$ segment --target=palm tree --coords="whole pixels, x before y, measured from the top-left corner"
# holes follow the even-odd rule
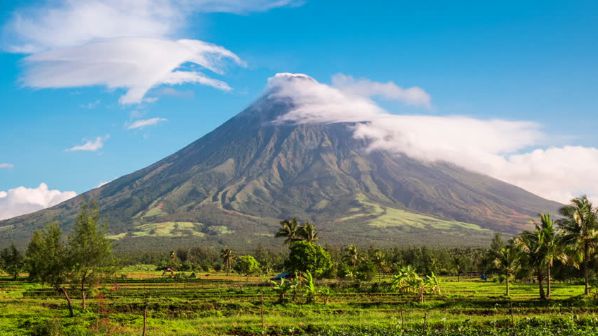
[[[561,246],[559,243],[559,237],[550,214],[541,214],[540,217],[540,246],[543,251],[542,253],[547,273],[547,285],[546,298],[550,300],[551,290],[551,272],[555,259],[562,259],[563,257]]]
[[[312,243],[317,241],[319,237],[315,225],[308,222],[306,222],[298,228],[297,232],[298,238],[305,241],[310,242]]]
[[[228,277],[230,271],[232,267],[232,263],[235,257],[233,251],[230,249],[226,248],[221,250],[220,256],[222,259],[226,269],[226,273]]]
[[[282,237],[286,238],[284,242],[285,244],[289,244],[296,241],[300,240],[299,235],[299,226],[296,218],[292,218],[290,219],[284,220],[280,222],[281,228],[276,232],[275,237]]]
[[[567,260],[577,268],[581,267],[584,275],[584,294],[589,295],[589,263],[598,245],[598,213],[586,196],[571,199],[571,204],[563,207],[559,211],[563,218],[558,220],[557,223],[561,231],[562,235],[560,240],[567,253]]]
[[[381,282],[382,274],[386,265],[386,256],[383,250],[375,250],[375,251],[372,256],[371,259],[377,267],[379,279],[379,282]]]
[[[514,246],[518,248],[521,253],[519,257],[521,262],[527,266],[526,268],[533,270],[536,274],[539,286],[539,295],[542,300],[546,299],[545,291],[543,286],[544,282],[544,267],[545,263],[544,256],[544,250],[542,246],[542,229],[537,224],[534,231],[525,231],[523,232],[513,240]]]
[[[357,266],[358,263],[360,258],[359,253],[357,246],[351,244],[347,246],[346,246],[344,250],[344,252],[343,259],[353,267]]]
[[[500,271],[505,275],[506,291],[506,297],[510,296],[509,278],[515,273],[519,265],[519,256],[515,247],[511,244],[503,247],[496,251],[493,262],[496,268]]]

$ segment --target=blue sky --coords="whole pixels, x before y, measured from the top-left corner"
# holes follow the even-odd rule
[[[48,42],[36,50],[15,50],[27,43],[27,34],[14,27],[17,15],[45,17],[51,8],[68,11],[68,1],[4,1],[0,3],[0,22],[3,26],[0,59],[0,165],[0,191],[22,186],[33,188],[44,182],[52,189],[82,192],[154,162],[194,141],[243,109],[263,92],[268,78],[279,72],[306,73],[324,84],[338,73],[378,82],[392,82],[401,87],[420,87],[431,96],[432,108],[419,108],[391,100],[379,101],[379,105],[391,113],[439,116],[457,115],[475,118],[538,122],[546,136],[540,147],[575,145],[589,148],[598,147],[598,120],[595,115],[598,86],[598,1],[304,1],[275,7],[272,1],[254,0],[243,2],[226,0],[224,8],[214,8],[213,1],[201,1],[185,14],[185,22],[160,37],[194,39],[222,46],[239,57],[241,64],[229,59],[219,67],[224,73],[202,72],[229,85],[233,90],[225,91],[200,84],[157,85],[144,94],[145,101],[125,104],[121,100],[127,88],[108,88],[104,85],[73,85],[67,88],[33,88],[24,78],[30,69],[25,57],[65,47]],[[71,151],[67,149],[102,137],[103,147],[93,151]],[[156,125],[133,129],[127,129],[134,121],[162,118]],[[80,44],[95,42],[93,35]],[[76,42],[67,41],[69,47],[80,47]],[[76,29],[66,25],[56,29]]]

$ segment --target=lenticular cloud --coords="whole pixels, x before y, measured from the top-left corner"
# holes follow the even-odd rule
[[[226,91],[231,89],[228,84],[214,76],[221,75],[228,64],[245,65],[238,56],[223,47],[195,39],[184,38],[187,17],[194,13],[213,12],[246,13],[294,4],[293,0],[229,0],[217,1],[195,0],[182,1],[166,0],[144,0],[136,1],[98,0],[80,1],[62,0],[17,10],[4,28],[6,38],[3,46],[5,50],[28,55],[24,61],[25,72],[21,79],[22,85],[35,88],[63,88],[89,86],[102,86],[112,89],[122,89],[126,92],[119,98],[122,104],[141,103],[151,88],[162,85],[199,84]]]
[[[25,85],[37,88],[61,88],[100,85],[110,88],[124,88],[127,92],[119,99],[122,104],[140,103],[150,89],[161,84],[174,85],[188,83],[202,84],[226,91],[231,89],[225,82],[212,78],[197,70],[180,70],[182,64],[192,64],[211,72],[222,73],[222,60],[230,60],[237,64],[243,64],[237,55],[224,48],[197,40],[178,40],[174,41],[159,39],[137,38],[119,38],[107,41],[92,43],[80,46],[63,48],[34,54],[25,58],[26,70],[23,80]]]

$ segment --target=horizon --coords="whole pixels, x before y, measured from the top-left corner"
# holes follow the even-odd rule
[[[0,6],[1,45],[0,60],[4,75],[0,79],[0,144],[0,220],[48,207],[154,163],[200,138],[253,103],[271,85],[280,85],[289,91],[284,93],[302,106],[285,117],[287,121],[311,123],[368,120],[372,126],[353,135],[369,139],[377,150],[390,150],[427,162],[445,161],[505,181],[548,199],[564,202],[583,193],[598,201],[598,149],[597,121],[594,116],[598,49],[592,44],[598,33],[598,4],[588,1],[565,3],[557,1],[521,3],[510,0],[499,4],[374,2],[365,7],[359,3],[302,1],[188,2],[185,6],[166,0],[133,3],[95,0],[84,2],[16,1]],[[275,83],[279,73],[305,74],[315,80],[310,86]]]

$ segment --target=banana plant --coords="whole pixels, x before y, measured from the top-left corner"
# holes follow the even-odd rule
[[[306,302],[308,304],[315,303],[316,299],[317,290],[316,287],[315,282],[311,273],[310,271],[303,273],[305,286]]]

